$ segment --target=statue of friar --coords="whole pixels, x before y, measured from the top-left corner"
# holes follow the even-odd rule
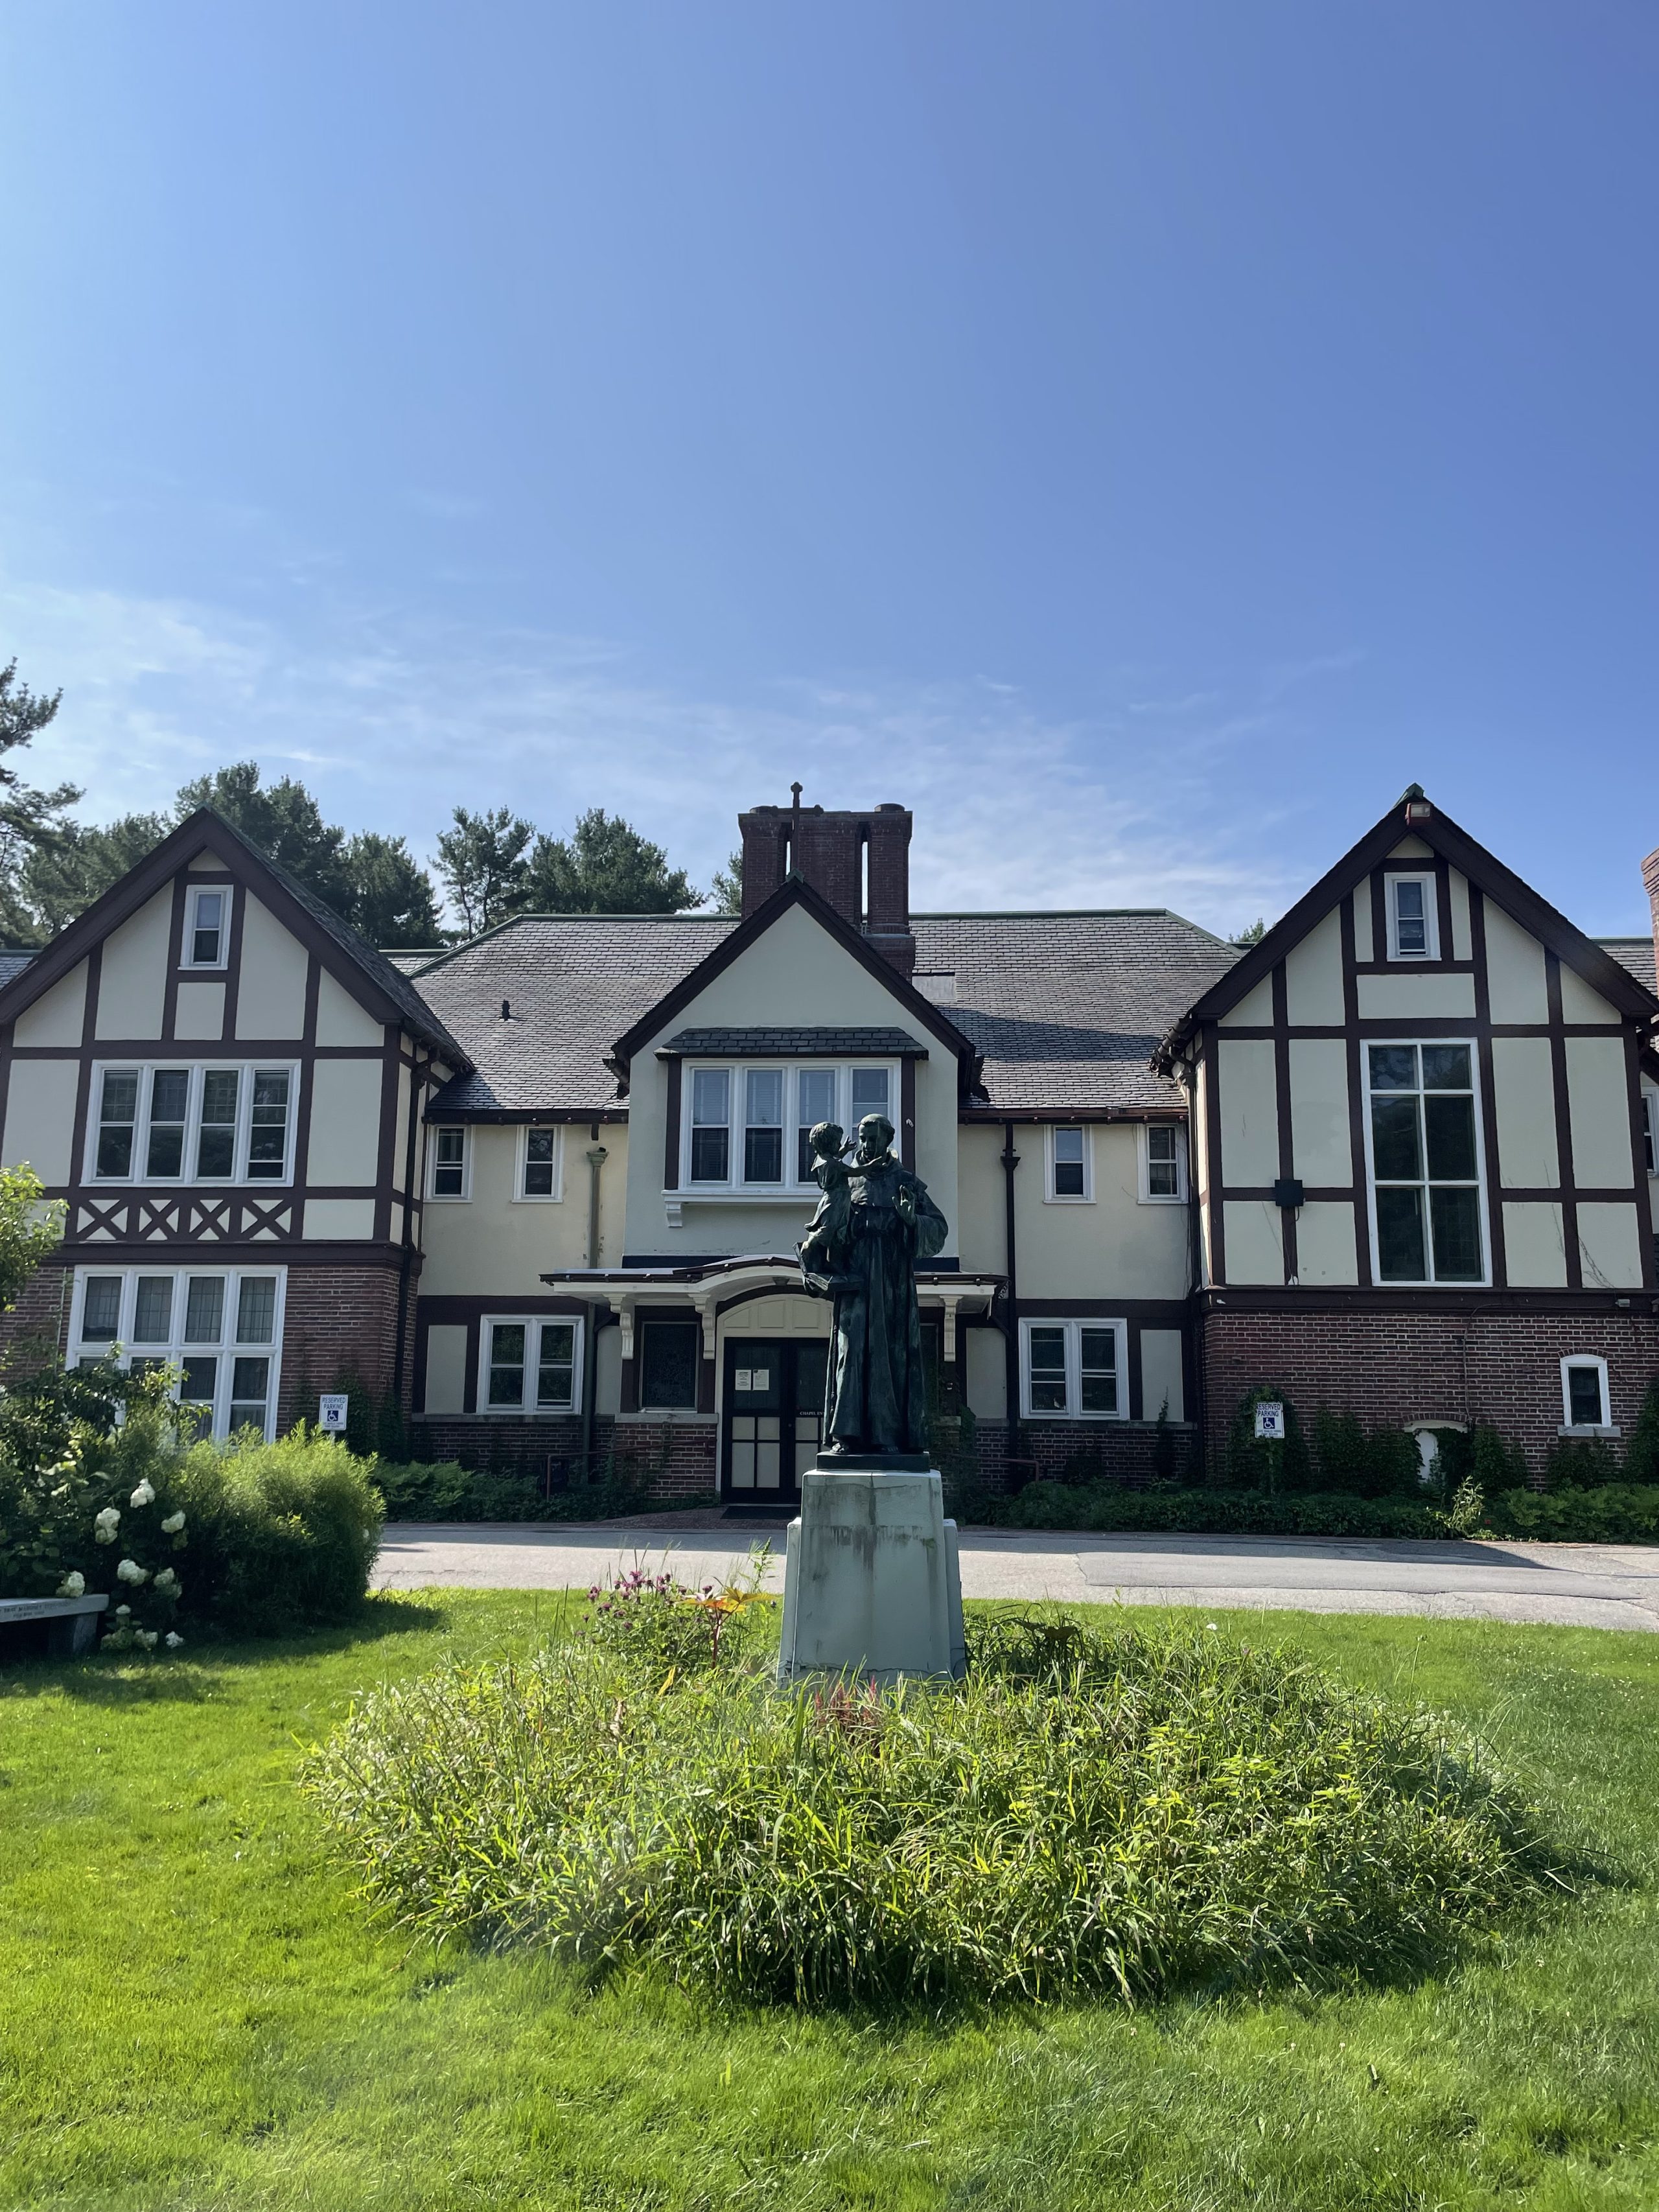
[[[860,1121],[857,1148],[848,1165],[842,1128],[820,1123],[809,1133],[822,1197],[798,1250],[808,1292],[834,1301],[834,1345],[827,1375],[823,1456],[918,1455],[928,1450],[928,1423],[915,1266],[940,1251],[948,1227],[921,1180],[891,1155],[894,1127],[884,1115],[870,1115]]]

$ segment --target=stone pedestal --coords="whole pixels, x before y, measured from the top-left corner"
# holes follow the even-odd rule
[[[956,1523],[944,1516],[941,1476],[925,1466],[883,1469],[867,1461],[855,1470],[820,1468],[803,1477],[801,1515],[789,1524],[779,1679],[784,1684],[805,1675],[849,1674],[889,1685],[899,1677],[961,1677],[966,1667]]]

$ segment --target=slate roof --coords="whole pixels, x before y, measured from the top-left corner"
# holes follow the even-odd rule
[[[26,968],[34,957],[34,949],[0,949],[0,989],[9,983]]]
[[[928,1048],[909,1032],[897,1028],[820,1027],[787,1028],[705,1028],[683,1030],[670,1037],[656,1056],[713,1057],[873,1056],[927,1058]]]
[[[1650,991],[1659,991],[1659,980],[1656,975],[1655,939],[1650,934],[1644,937],[1599,939],[1595,941]]]
[[[528,916],[438,957],[419,973],[419,991],[439,1018],[461,1038],[476,1071],[446,1085],[433,1102],[433,1113],[483,1116],[543,1111],[617,1112],[617,1079],[604,1062],[616,1040],[738,925],[731,916]],[[501,1019],[501,1000],[510,1002],[511,1018]]]
[[[913,916],[918,977],[954,975],[953,994],[945,997],[937,981],[922,983],[984,1054],[984,1084],[992,1109],[1077,1111],[1169,1108],[1182,1103],[1176,1084],[1152,1073],[1148,1061],[1158,1038],[1239,957],[1238,950],[1166,909]]]
[[[1158,1040],[1239,955],[1235,948],[1166,910],[913,916],[922,988],[984,1055],[989,1109],[1080,1111],[1165,1109],[1181,1103],[1176,1086],[1152,1073],[1148,1059]],[[603,1061],[611,1045],[738,926],[728,916],[524,917],[465,947],[438,955],[417,973],[420,994],[475,1060],[476,1073],[446,1085],[432,1111],[465,1115],[619,1112],[616,1080]]]

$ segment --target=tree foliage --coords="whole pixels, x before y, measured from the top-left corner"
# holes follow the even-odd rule
[[[438,872],[468,936],[476,935],[523,909],[529,869],[524,855],[534,835],[533,825],[505,806],[476,813],[459,805],[453,810],[453,827],[438,836]]]
[[[10,1310],[36,1269],[55,1251],[62,1234],[63,1209],[60,1202],[46,1203],[40,1179],[26,1165],[0,1170],[0,1310]]]
[[[21,895],[31,916],[45,936],[53,935],[113,886],[167,834],[169,824],[160,814],[136,812],[100,827],[69,823],[57,838],[29,851],[21,872]]]
[[[47,789],[27,784],[6,757],[27,745],[57,717],[62,694],[36,694],[17,681],[15,658],[0,671],[0,927],[12,943],[40,942],[45,933],[24,899],[21,878],[26,861],[37,852],[51,848],[68,830],[67,810],[83,795],[80,788],[66,782]]]
[[[702,905],[703,898],[683,870],[670,870],[665,849],[643,837],[620,817],[593,807],[580,816],[568,841],[538,835],[531,853],[520,904],[526,910],[556,913],[629,914],[672,913]]]
[[[342,854],[351,889],[347,919],[369,943],[380,946],[418,947],[436,945],[444,934],[430,877],[412,855],[404,837],[391,838],[376,832],[361,832],[349,840]]]
[[[713,878],[712,896],[714,911],[719,915],[736,916],[742,913],[743,885],[743,854],[739,848],[731,854],[724,868],[716,870]]]

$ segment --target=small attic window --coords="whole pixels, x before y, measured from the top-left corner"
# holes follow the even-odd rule
[[[226,964],[228,932],[228,891],[222,887],[192,887],[190,892],[184,943],[185,965],[193,968],[222,968]]]
[[[1439,957],[1435,878],[1430,873],[1392,874],[1387,878],[1388,957],[1392,960],[1431,960]]]

